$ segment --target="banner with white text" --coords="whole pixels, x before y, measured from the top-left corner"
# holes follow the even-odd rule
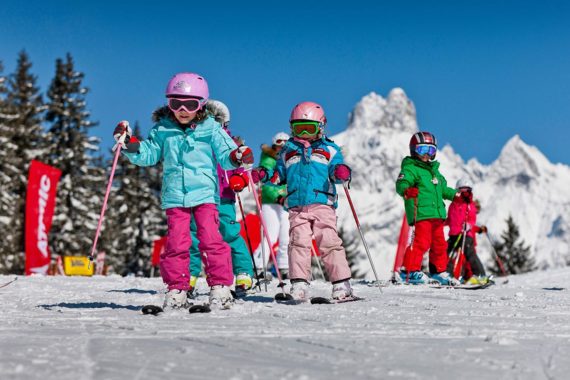
[[[27,190],[26,205],[25,248],[26,253],[25,268],[25,274],[28,275],[35,273],[46,274],[51,260],[49,249],[48,238],[54,212],[56,200],[56,193],[57,185],[61,175],[61,171],[55,168],[37,161],[33,160],[30,165]]]

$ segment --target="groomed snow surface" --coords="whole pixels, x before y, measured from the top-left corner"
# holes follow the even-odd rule
[[[150,303],[161,304],[164,287],[159,279],[108,277],[79,278],[61,277],[19,277],[17,281],[0,289],[0,379],[347,379],[453,379],[466,378],[489,379],[567,379],[570,372],[570,268],[510,277],[507,285],[499,278],[496,286],[482,290],[435,289],[416,286],[388,286],[381,292],[363,282],[354,285],[358,294],[367,297],[365,301],[333,305],[283,305],[274,303],[275,282],[269,291],[250,296],[227,311],[216,310],[209,314],[192,314],[176,312],[158,316],[145,316],[140,313],[140,306]],[[314,295],[329,296],[331,285],[316,281],[312,287]],[[204,300],[207,293],[206,283],[200,282],[198,290]],[[0,276],[0,285],[14,279],[9,276]]]

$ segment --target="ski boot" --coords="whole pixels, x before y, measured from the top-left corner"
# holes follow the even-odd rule
[[[437,273],[432,275],[430,279],[436,280],[439,284],[449,286],[458,286],[460,285],[460,281],[455,278],[449,274],[450,273],[444,271],[444,272]]]
[[[288,279],[289,271],[288,269],[280,269],[280,271],[281,279],[284,280]]]
[[[197,280],[198,278],[195,276],[193,276],[191,275],[189,283],[189,289],[187,293],[187,297],[191,299],[192,299],[196,296],[195,292]]]
[[[404,283],[405,281],[405,275],[403,278],[402,275],[400,272],[393,272],[392,276],[390,280],[391,283],[396,285],[400,285]]]
[[[209,298],[210,305],[216,306],[222,309],[229,309],[233,305],[234,299],[231,293],[230,287],[222,285],[215,285],[211,287]]]
[[[353,290],[350,283],[350,279],[339,282],[333,283],[332,296],[332,300],[345,300],[349,299],[354,298]]]
[[[400,276],[403,282],[404,283],[413,284],[411,285],[428,284],[433,283],[436,281],[432,281],[424,272],[420,271],[414,271],[410,272],[402,271],[401,273],[400,271]]]
[[[294,300],[299,301],[304,301],[309,299],[309,284],[306,280],[300,279],[291,280],[291,285],[290,294]]]
[[[243,297],[249,292],[252,290],[253,283],[252,279],[250,275],[246,273],[241,273],[236,276],[235,290],[237,298],[238,297]]]
[[[472,276],[472,277],[468,279],[465,283],[468,285],[486,285],[490,281],[489,277],[485,276]]]
[[[163,309],[166,310],[171,309],[169,310],[181,309],[187,307],[187,293],[185,290],[173,289],[167,292],[165,296],[165,300],[163,305]]]

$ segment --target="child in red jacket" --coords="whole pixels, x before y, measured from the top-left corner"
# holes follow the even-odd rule
[[[473,200],[473,196],[471,183],[466,179],[460,179],[456,186],[462,195],[456,198],[449,207],[446,224],[450,226],[448,244],[448,252],[449,260],[447,270],[451,275],[458,270],[461,274],[461,268],[457,268],[457,265],[462,265],[458,252],[463,247],[463,252],[473,274],[466,282],[470,284],[484,284],[488,282],[484,267],[476,253],[475,248],[475,233],[479,233],[486,232],[487,228],[484,226],[476,226],[477,209]]]

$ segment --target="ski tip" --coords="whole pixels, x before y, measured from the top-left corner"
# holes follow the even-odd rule
[[[290,294],[284,293],[277,293],[274,298],[277,302],[288,301],[292,301],[293,299],[293,298]]]
[[[205,304],[203,305],[194,305],[189,308],[189,312],[190,314],[197,313],[207,313],[211,312],[211,309],[209,305]]]
[[[330,299],[323,297],[314,297],[312,298],[311,299],[311,304],[330,304],[332,303]]]
[[[143,315],[155,315],[155,316],[164,311],[163,310],[161,307],[154,305],[146,305],[142,307],[141,311]]]

